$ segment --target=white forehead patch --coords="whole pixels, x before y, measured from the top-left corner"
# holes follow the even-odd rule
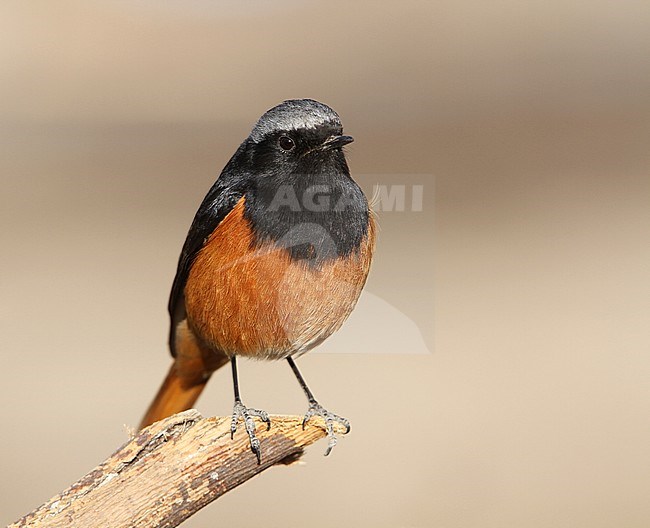
[[[341,122],[337,113],[326,105],[311,99],[299,99],[286,101],[269,110],[258,120],[249,137],[255,142],[261,141],[267,134],[283,130],[313,129],[321,125],[328,124],[341,127]]]

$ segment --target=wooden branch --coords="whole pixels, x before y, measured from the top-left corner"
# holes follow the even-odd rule
[[[268,432],[265,424],[260,424],[256,433],[261,443],[262,460],[260,466],[251,450],[247,434],[241,424],[233,440],[230,439],[230,417],[203,418],[196,410],[189,410],[160,421],[142,430],[104,462],[67,489],[40,507],[14,523],[8,528],[99,527],[105,528],[122,527],[153,528],[174,527],[214,500],[257,474],[278,463],[288,464],[298,459],[306,446],[325,436],[324,423],[319,419],[312,419],[303,432],[301,416],[271,416],[272,426]]]

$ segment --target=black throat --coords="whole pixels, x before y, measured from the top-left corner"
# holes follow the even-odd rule
[[[357,251],[368,231],[369,215],[368,203],[360,187],[352,180],[342,151],[338,149],[304,157],[293,166],[291,173],[284,170],[273,171],[265,170],[255,176],[247,194],[245,212],[259,243],[271,241],[286,249],[294,260],[305,260],[309,265],[316,265]]]

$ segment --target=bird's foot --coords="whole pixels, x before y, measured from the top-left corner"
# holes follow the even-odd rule
[[[253,417],[257,417],[267,424],[267,431],[271,426],[271,422],[267,412],[260,410],[245,407],[241,401],[235,401],[231,423],[231,439],[233,438],[236,431],[239,418],[242,418],[250,440],[250,446],[252,451],[257,457],[258,464],[262,463],[261,462],[260,440],[255,435],[256,426]]]
[[[347,419],[330,412],[323,407],[316,401],[312,399],[308,410],[304,417],[302,425],[304,429],[308,421],[314,416],[320,416],[325,421],[326,431],[328,438],[328,446],[324,456],[328,456],[337,443],[337,438],[334,432],[334,424],[337,423],[346,428],[345,429],[344,434],[350,433],[350,424]]]

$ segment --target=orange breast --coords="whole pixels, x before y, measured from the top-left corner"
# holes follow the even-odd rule
[[[305,352],[324,340],[340,327],[354,308],[366,280],[374,247],[374,222],[371,218],[367,235],[358,251],[346,257],[327,262],[319,266],[310,266],[306,260],[291,260],[288,252],[270,242],[256,248],[250,224],[244,216],[244,198],[242,198],[215,230],[197,256],[190,271],[185,289],[185,300],[188,322],[193,331],[209,347],[227,354],[276,359]]]

